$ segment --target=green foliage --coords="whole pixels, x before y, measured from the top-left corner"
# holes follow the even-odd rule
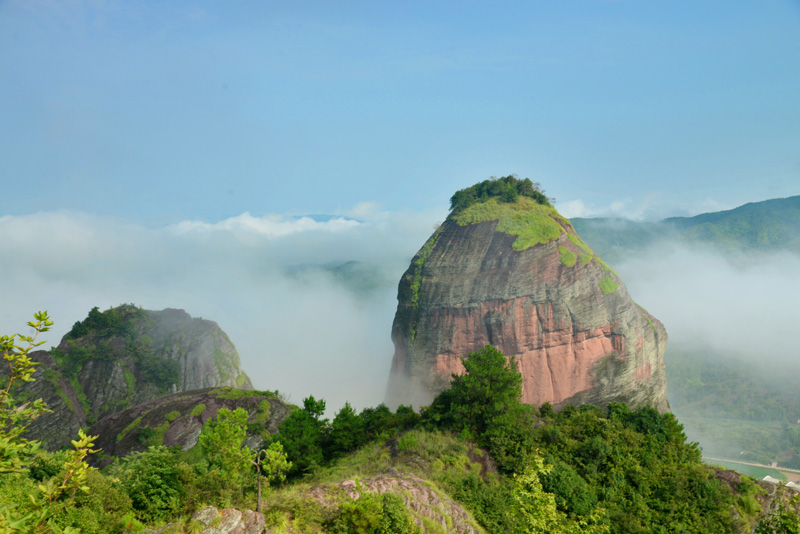
[[[158,446],[154,446],[141,453],[135,453],[117,460],[110,468],[110,474],[120,480],[123,489],[130,498],[137,518],[146,523],[167,520],[179,512],[186,492],[183,482],[184,467],[179,460],[179,450]]]
[[[526,198],[520,198],[516,203],[502,203],[492,198],[485,202],[474,204],[463,210],[456,212],[451,216],[455,222],[461,226],[482,222],[498,220],[496,230],[511,235],[518,236],[512,245],[513,250],[524,250],[538,244],[548,243],[557,239],[562,233],[566,232],[565,227],[569,225],[560,217],[555,209],[549,206],[540,204]]]
[[[600,522],[603,513],[595,512],[588,514],[587,519],[574,522],[568,520],[567,516],[557,509],[556,496],[545,491],[540,480],[540,475],[546,475],[551,472],[552,466],[545,466],[543,458],[535,454],[522,474],[515,476],[516,486],[513,493],[514,503],[512,510],[517,523],[512,532],[519,534],[543,533],[552,534],[576,534],[580,533],[597,534],[609,532],[609,525]]]
[[[560,256],[560,262],[567,267],[572,267],[576,265],[577,259],[577,254],[562,246],[559,246],[558,249]]]
[[[549,473],[542,473],[540,477],[543,489],[547,492],[554,494],[558,509],[571,515],[580,516],[587,516],[594,508],[598,498],[582,477],[569,465],[560,462],[553,465]]]
[[[438,396],[431,405],[428,417],[458,431],[465,429],[475,436],[483,435],[496,418],[521,402],[522,378],[517,369],[513,357],[507,360],[503,353],[488,344],[478,352],[470,354],[461,360],[466,372],[460,375],[453,374],[450,388]]]
[[[800,495],[793,492],[790,496],[784,493],[779,499],[778,508],[774,513],[767,514],[760,522],[755,531],[756,534],[800,534]]]
[[[237,400],[241,398],[247,398],[256,396],[260,396],[268,398],[279,398],[279,395],[277,391],[262,390],[246,390],[230,387],[223,387],[212,390],[210,394],[215,396],[216,398],[228,400]]]
[[[34,321],[28,322],[28,326],[34,329],[34,334],[30,336],[20,334],[10,335],[0,335],[0,350],[9,367],[9,375],[0,391],[0,473],[24,471],[30,458],[39,450],[40,446],[38,442],[25,439],[22,435],[33,420],[48,411],[44,402],[40,399],[18,405],[13,396],[14,389],[18,384],[34,382],[33,376],[37,363],[30,359],[29,354],[34,348],[42,345],[45,341],[37,341],[39,334],[48,331],[53,323],[45,312],[39,312],[34,315]]]
[[[233,411],[223,408],[217,411],[216,417],[206,422],[199,437],[199,444],[207,461],[212,468],[218,468],[235,482],[241,479],[247,471],[254,455],[252,451],[244,445],[247,435],[246,431],[248,412],[240,407]]]
[[[262,475],[266,478],[268,482],[281,482],[286,479],[286,475],[293,465],[288,459],[280,442],[276,441],[269,445],[269,447],[260,451],[256,462]]]
[[[32,464],[34,455],[40,451],[40,442],[26,439],[22,435],[32,420],[46,412],[47,408],[41,398],[18,405],[12,393],[17,384],[34,382],[33,374],[37,363],[30,359],[29,354],[32,349],[45,343],[36,339],[40,334],[49,330],[53,323],[45,312],[37,312],[28,324],[34,331],[33,335],[0,335],[0,350],[9,366],[8,377],[0,391],[0,476],[14,476],[26,472]],[[0,501],[0,532],[38,532],[61,531],[54,521],[55,515],[73,504],[76,491],[89,491],[85,484],[90,470],[85,461],[86,455],[98,451],[92,450],[94,436],[87,436],[81,428],[77,440],[72,442],[74,449],[65,452],[54,462],[41,461],[36,466],[35,476],[41,477],[36,485],[36,490],[27,494],[28,499],[24,508],[16,504]],[[48,472],[56,471],[56,475],[47,478]],[[63,529],[66,533],[72,529]]]
[[[348,499],[342,502],[327,525],[326,531],[332,534],[422,534],[422,529],[416,525],[412,515],[406,507],[402,497],[393,493],[376,494],[364,491],[359,487],[360,496],[356,499]]]
[[[282,444],[287,455],[293,466],[290,472],[290,476],[295,477],[308,473],[324,462],[324,444],[327,437],[327,420],[320,418],[325,408],[325,400],[316,400],[312,395],[304,399],[304,408],[293,412],[281,423],[276,440]]]
[[[509,361],[498,349],[488,345],[477,353],[471,353],[461,360],[466,370],[463,375],[454,375],[450,388],[438,395],[424,415],[427,424],[449,429],[475,439],[480,445],[487,448],[504,472],[514,472],[527,463],[527,457],[534,447],[532,439],[534,424],[532,407],[521,404],[522,378],[512,357]]]
[[[92,469],[88,474],[85,484],[87,491],[77,493],[71,506],[62,509],[54,518],[54,522],[62,528],[71,527],[79,529],[82,534],[105,534],[111,532],[123,532],[126,524],[125,514],[132,511],[132,502],[126,493],[110,478]]]
[[[328,453],[329,457],[334,458],[355,450],[366,443],[365,421],[357,415],[349,403],[345,403],[344,407],[336,414],[330,426],[330,430],[328,436]]]
[[[464,189],[457,191],[450,199],[450,209],[454,211],[461,211],[477,203],[481,203],[493,199],[508,203],[516,202],[520,196],[529,198],[538,203],[547,206],[552,206],[552,200],[547,197],[538,182],[533,182],[527,178],[519,180],[513,174],[505,177],[489,179]]]
[[[602,293],[607,295],[615,292],[618,288],[618,284],[608,276],[603,276],[598,284],[598,286],[602,292]]]
[[[198,404],[191,410],[190,415],[191,417],[195,417],[200,415],[205,411],[206,407],[206,405],[202,403],[201,403],[199,404]]]
[[[180,412],[176,411],[172,411],[165,415],[165,419],[170,422],[174,421],[175,420],[181,416]]]
[[[53,349],[51,353],[62,369],[66,376],[81,395],[81,389],[76,378],[86,362],[92,360],[109,361],[118,360],[122,354],[131,354],[137,366],[139,375],[144,381],[157,387],[160,391],[165,392],[179,380],[180,366],[177,361],[156,356],[151,349],[152,340],[147,336],[137,336],[137,327],[146,317],[145,311],[131,304],[127,304],[101,312],[95,306],[84,321],[76,323],[66,337],[66,343],[63,349]],[[129,396],[135,392],[136,376],[126,368],[125,377]],[[83,408],[93,421],[104,413],[92,413],[88,400]],[[124,349],[124,353],[119,350],[120,342]]]

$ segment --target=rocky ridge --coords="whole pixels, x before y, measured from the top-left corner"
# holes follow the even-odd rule
[[[185,452],[196,446],[203,424],[216,416],[220,409],[234,410],[240,407],[248,412],[248,436],[245,444],[252,449],[259,448],[267,434],[277,434],[280,423],[289,416],[291,407],[278,398],[276,394],[268,391],[242,390],[226,387],[190,391],[159,398],[108,416],[99,421],[89,429],[89,434],[99,436],[94,445],[103,452],[99,457],[92,458],[92,462],[101,466],[109,462],[112,457],[122,457],[134,452],[144,451],[151,445],[178,446]]]
[[[663,357],[667,336],[662,324],[631,299],[623,282],[580,238],[568,220],[550,206],[521,197],[511,203],[492,198],[452,212],[412,260],[398,287],[398,306],[391,333],[395,348],[386,403],[423,405],[449,386],[451,374],[464,372],[460,359],[490,343],[515,359],[523,378],[523,402],[539,405],[547,401],[555,405],[590,403],[601,405],[623,400],[634,407],[649,403],[661,411],[668,411]]]
[[[79,428],[87,428],[104,417],[166,395],[212,387],[229,387],[252,389],[251,381],[241,369],[238,353],[228,337],[215,322],[194,318],[184,311],[176,308],[150,312],[129,304],[101,312],[95,307],[85,320],[77,322],[55,349],[31,353],[31,358],[40,363],[34,376],[35,380],[14,394],[21,398],[43,398],[51,411],[32,422],[27,432],[28,438],[42,441],[47,449],[54,450],[69,445]]]

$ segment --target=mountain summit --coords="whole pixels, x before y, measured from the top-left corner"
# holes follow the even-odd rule
[[[663,356],[668,335],[661,323],[632,300],[619,276],[587,246],[567,219],[558,213],[535,182],[508,177],[486,181],[456,193],[451,200],[451,213],[417,253],[399,283],[398,306],[391,333],[395,348],[387,395],[387,404],[428,404],[436,394],[448,388],[452,373],[464,373],[461,358],[490,343],[515,359],[523,378],[523,402],[539,405],[547,401],[555,405],[590,403],[602,405],[621,400],[635,407],[649,404],[661,411],[669,411]]]

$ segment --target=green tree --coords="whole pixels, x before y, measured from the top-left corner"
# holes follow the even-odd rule
[[[304,409],[293,411],[289,417],[281,423],[276,440],[282,444],[292,465],[290,476],[298,476],[308,473],[324,462],[324,444],[327,439],[327,420],[322,418],[325,408],[325,400],[316,400],[312,395],[304,400]]]
[[[53,323],[46,312],[37,312],[28,324],[35,332],[29,336],[20,334],[0,336],[0,349],[9,367],[9,373],[0,391],[0,474],[22,473],[27,471],[41,446],[38,441],[25,439],[23,434],[33,420],[48,411],[42,398],[18,404],[13,395],[16,386],[34,381],[33,374],[38,363],[31,360],[29,353],[36,347],[42,345],[45,341],[37,341],[39,335],[49,330]],[[90,468],[85,462],[86,455],[95,452],[92,448],[95,437],[87,435],[80,429],[78,439],[72,442],[74,449],[67,452],[60,463],[57,475],[37,483],[37,491],[28,495],[30,501],[25,508],[13,505],[0,504],[0,532],[75,532],[70,526],[62,530],[53,520],[55,514],[72,504],[76,490],[89,491],[85,484]]]
[[[540,480],[540,475],[548,475],[553,467],[549,465],[545,466],[543,458],[537,454],[531,456],[529,464],[523,473],[515,476],[516,485],[513,493],[514,505],[511,512],[516,524],[514,534],[598,534],[607,533],[610,527],[601,523],[602,513],[596,510],[591,512],[586,519],[581,519],[577,521],[570,521],[565,514],[558,510],[555,495],[545,491]]]
[[[514,357],[507,359],[502,352],[487,344],[482,350],[461,359],[466,372],[461,375],[453,374],[450,388],[438,396],[432,404],[428,416],[439,420],[447,426],[453,426],[456,430],[465,429],[474,436],[482,436],[497,417],[520,405],[522,378],[516,367]]]
[[[258,484],[257,507],[256,511],[261,512],[262,482],[262,474],[268,484],[274,481],[281,481],[285,480],[286,474],[291,468],[292,464],[288,459],[283,449],[283,445],[279,442],[275,440],[268,448],[260,450],[252,462],[257,467]]]
[[[151,446],[146,451],[132,454],[126,457],[118,459],[111,467],[110,474],[120,480],[123,488],[131,500],[138,519],[146,523],[167,520],[178,513],[181,508],[182,500],[186,494],[183,481],[183,467],[178,456],[180,448],[169,448],[162,446]]]
[[[223,408],[218,410],[216,417],[205,422],[199,438],[199,444],[210,467],[219,469],[234,483],[240,482],[249,469],[250,464],[255,453],[245,445],[248,412],[242,408],[238,408],[233,411]]]
[[[365,420],[357,415],[348,401],[335,416],[331,424],[328,443],[328,453],[331,458],[336,458],[354,450],[362,446],[366,443]]]

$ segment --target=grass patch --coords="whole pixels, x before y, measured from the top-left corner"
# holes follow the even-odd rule
[[[560,262],[567,267],[571,268],[571,267],[575,266],[578,257],[577,254],[562,246],[559,246],[558,249],[560,256]]]
[[[243,398],[258,396],[270,398],[279,398],[276,392],[269,391],[249,390],[243,390],[231,387],[223,387],[211,391],[210,394],[215,396],[217,398],[228,400],[235,400]]]
[[[578,256],[579,257],[581,261],[581,265],[584,266],[588,264],[592,261],[593,257],[591,254],[579,253]]]
[[[190,417],[195,417],[200,415],[204,412],[206,408],[205,404],[202,403],[195,406],[190,413]]]
[[[181,413],[177,411],[173,411],[166,414],[165,419],[169,422],[171,422],[180,417]]]
[[[618,288],[618,284],[609,277],[603,276],[601,280],[598,284],[598,286],[603,293],[607,295],[615,292]]]
[[[270,404],[269,400],[265,399],[259,403],[257,411],[257,415],[256,419],[259,424],[263,424],[269,420],[270,414]]]
[[[126,384],[127,393],[130,395],[134,393],[136,388],[136,378],[134,374],[126,367],[123,370],[124,377]]]
[[[494,199],[472,205],[454,216],[455,222],[461,226],[495,220],[499,221],[496,230],[507,234],[518,236],[512,245],[512,249],[520,251],[536,245],[548,243],[555,240],[566,231],[560,220],[563,219],[554,208],[540,204],[523,196],[513,203],[499,202]]]
[[[80,404],[87,417],[88,422],[90,426],[96,422],[97,420],[96,416],[92,413],[91,405],[81,385],[78,380],[77,373],[74,375],[69,377],[69,381],[77,395]]]
[[[121,433],[117,435],[116,442],[119,443],[130,431],[138,426],[141,422],[143,416],[140,416],[129,424]]]

